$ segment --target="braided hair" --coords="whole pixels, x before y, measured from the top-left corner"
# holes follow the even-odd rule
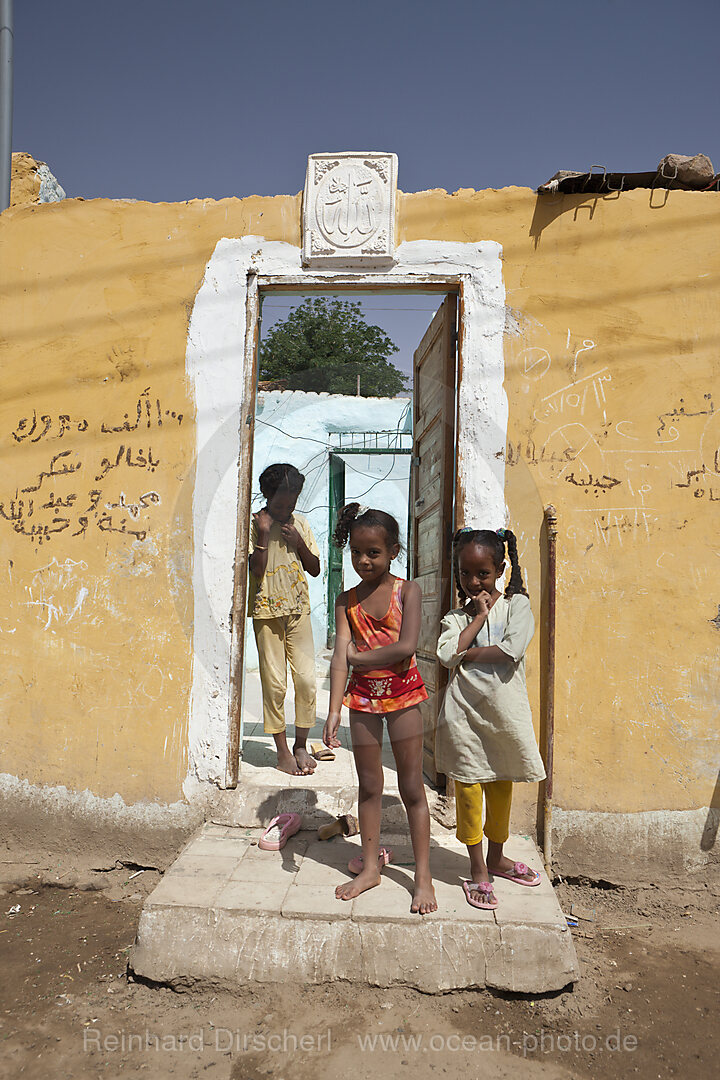
[[[476,530],[470,527],[466,527],[457,531],[453,538],[453,567],[457,589],[462,601],[467,600],[467,596],[460,583],[459,556],[464,547],[471,543],[485,548],[490,552],[496,567],[500,566],[505,560],[506,549],[511,568],[511,575],[504,594],[507,599],[517,594],[528,595],[523,583],[517,548],[517,540],[515,535],[510,529],[500,529],[496,532],[489,530]]]
[[[333,535],[333,541],[336,547],[342,549],[347,544],[352,528],[356,525],[382,528],[386,535],[389,549],[397,545],[402,546],[399,537],[399,528],[398,523],[394,517],[382,510],[369,508],[364,510],[358,502],[352,502],[341,509]]]
[[[294,465],[287,463],[270,464],[259,476],[259,485],[262,495],[267,499],[272,499],[281,488],[296,496],[300,494],[304,485],[305,477]]]

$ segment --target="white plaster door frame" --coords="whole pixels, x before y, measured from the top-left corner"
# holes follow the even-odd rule
[[[231,611],[230,690],[229,698],[228,745],[226,768],[226,787],[237,787],[243,739],[243,706],[245,639],[248,621],[246,617],[248,584],[249,545],[252,493],[252,472],[258,369],[259,319],[260,307],[256,272],[250,271],[247,276],[246,323],[244,363],[243,395],[240,413],[240,447],[239,460],[236,541],[234,568],[233,603]]]
[[[302,268],[300,248],[252,236],[219,241],[209,263],[191,315],[186,358],[186,374],[195,391],[197,451],[193,509],[194,664],[188,738],[188,775],[183,789],[188,797],[208,781],[219,787],[235,787],[239,780],[243,653],[246,622],[247,556],[249,534],[252,437],[256,394],[259,291],[425,291],[460,293],[460,326],[458,343],[456,521],[480,519],[491,528],[505,525],[504,465],[507,425],[507,401],[504,391],[503,337],[505,322],[505,295],[501,266],[501,248],[496,242],[459,243],[440,241],[410,241],[396,247],[396,264],[386,271],[322,271]]]

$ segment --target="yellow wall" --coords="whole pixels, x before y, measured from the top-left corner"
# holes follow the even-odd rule
[[[542,508],[552,502],[559,512],[557,618],[556,761],[555,799],[564,808],[626,812],[717,805],[716,727],[720,689],[718,663],[720,586],[720,415],[718,307],[720,201],[716,195],[638,190],[618,196],[538,198],[524,188],[451,195],[433,193],[433,213],[429,213],[429,195],[406,195],[401,202],[401,239],[492,239],[501,242],[509,318],[505,344],[506,386],[510,408],[506,481],[507,499],[537,613],[541,579]],[[540,634],[529,660],[535,716],[539,711]]]
[[[176,801],[187,770],[186,752],[191,663],[191,486],[193,481],[194,407],[184,380],[188,317],[218,236],[271,229],[276,238],[297,242],[297,197],[174,206],[74,200],[6,212],[0,220],[0,325],[2,329],[3,396],[0,406],[0,525],[2,544],[0,628],[3,647],[1,771],[42,783],[135,800]],[[132,509],[118,507],[121,491]],[[131,532],[147,530],[144,541]]]
[[[503,246],[509,320],[505,352],[509,406],[507,497],[536,612],[540,612],[542,505],[552,501],[559,511],[556,800],[564,808],[616,811],[693,808],[709,805],[717,777],[711,752],[719,698],[717,678],[718,543],[720,421],[712,395],[717,375],[718,195],[637,190],[620,196],[539,198],[525,188],[496,191],[399,195],[399,240],[496,240]],[[0,433],[3,551],[1,628],[4,647],[2,770],[32,780],[137,801],[181,798],[191,671],[191,505],[194,407],[183,374],[189,313],[217,239],[251,233],[300,245],[300,198],[294,196],[169,205],[77,200],[5,212],[0,219],[0,318],[4,383]],[[533,704],[539,712],[540,631],[528,662]],[[116,506],[121,489],[129,500],[154,492],[136,518]],[[145,541],[106,527],[112,528],[148,529]],[[69,507],[47,507],[51,492],[56,500],[76,496]]]

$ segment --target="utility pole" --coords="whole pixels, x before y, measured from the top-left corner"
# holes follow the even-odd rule
[[[14,38],[13,15],[13,0],[0,0],[0,212],[8,208],[10,200],[12,157],[13,84],[13,48]]]

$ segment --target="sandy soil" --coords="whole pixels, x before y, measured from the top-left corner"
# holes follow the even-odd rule
[[[563,909],[586,915],[573,930],[582,969],[581,981],[575,989],[542,998],[467,990],[435,998],[403,989],[381,990],[340,983],[322,987],[255,986],[236,995],[208,991],[181,994],[128,981],[126,963],[144,898],[160,878],[158,871],[124,867],[98,869],[54,857],[0,852],[0,1076],[75,1079],[82,1076],[208,1077],[212,1080],[307,1080],[348,1074],[359,1080],[380,1080],[405,1074],[419,1080],[448,1076],[504,1078],[518,1076],[580,1080],[610,1075],[648,1080],[676,1076],[698,1080],[714,1075],[720,1049],[717,1026],[720,883],[715,879],[693,880],[673,889],[604,887],[587,882],[560,882],[557,887]]]

